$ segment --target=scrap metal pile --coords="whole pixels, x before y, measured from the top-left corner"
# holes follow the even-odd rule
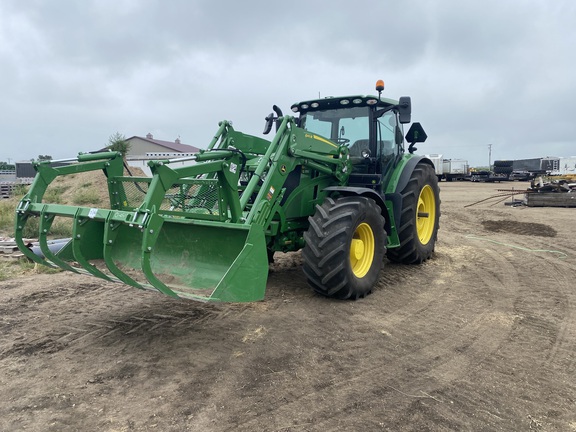
[[[531,181],[531,187],[527,191],[525,198],[525,204],[530,207],[576,207],[576,182],[572,182],[568,180],[552,180],[545,183],[541,177]]]
[[[563,179],[559,180],[553,180],[545,183],[541,177],[533,180],[531,182],[530,190],[534,192],[543,193],[555,192],[560,193],[576,193],[576,182],[572,182]]]
[[[520,189],[497,189],[498,194],[480,200],[464,206],[469,207],[488,201],[492,201],[491,206],[505,201],[505,205],[517,206],[540,207],[576,207],[576,182],[569,180],[562,179],[549,181],[544,181],[541,176],[531,181],[530,187],[524,190]],[[515,196],[524,194],[524,199],[515,199]]]

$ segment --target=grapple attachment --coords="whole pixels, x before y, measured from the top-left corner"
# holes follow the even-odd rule
[[[293,118],[283,117],[272,142],[236,131],[224,120],[208,149],[186,158],[148,162],[154,177],[136,177],[124,175],[123,158],[116,152],[81,154],[62,167],[47,161],[36,164],[37,175],[29,191],[16,208],[16,239],[22,252],[38,263],[126,284],[142,289],[154,289],[171,296],[206,301],[255,301],[263,298],[268,274],[268,250],[297,250],[303,245],[302,232],[307,226],[307,217],[314,213],[315,204],[322,201],[325,187],[346,181],[350,169],[347,149],[296,127]],[[109,198],[108,207],[73,206],[43,202],[58,194],[48,193],[59,177],[83,172],[105,176]],[[72,239],[58,251],[48,244],[60,218],[71,223]],[[34,218],[38,218],[41,257],[28,249],[23,239],[23,228]],[[176,163],[194,159],[195,164],[173,168]]]
[[[16,211],[16,240],[22,252],[38,263],[74,272],[92,275],[106,280],[120,282],[142,289],[154,289],[170,296],[205,301],[223,301],[236,302],[261,300],[264,296],[268,270],[266,242],[262,226],[254,223],[246,223],[245,213],[241,210],[236,168],[241,162],[236,151],[215,151],[197,158],[206,160],[193,166],[176,169],[168,168],[169,161],[151,163],[153,178],[123,176],[123,160],[120,154],[111,152],[79,155],[70,165],[54,167],[48,162],[36,165],[38,173],[29,193],[22,199]],[[100,170],[106,175],[110,199],[110,208],[95,208],[44,203],[43,198],[51,183],[60,176],[83,172]],[[66,218],[72,222],[72,239],[56,253],[49,245],[54,220]],[[39,219],[38,238],[42,254],[37,255],[28,248],[23,239],[23,229],[34,217]]]

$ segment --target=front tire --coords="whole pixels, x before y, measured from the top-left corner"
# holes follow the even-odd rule
[[[309,220],[310,226],[304,237],[306,244],[303,250],[303,269],[309,283],[318,294],[340,299],[358,299],[370,293],[379,276],[386,248],[386,234],[384,230],[384,220],[379,206],[372,199],[358,196],[338,198],[337,200],[328,197],[322,205],[316,207],[316,212]]]
[[[430,258],[434,251],[439,226],[440,208],[440,202],[438,182],[433,168],[429,164],[419,163],[415,168],[408,183],[402,192],[402,204],[401,217],[398,225],[399,247],[388,250],[387,257],[393,262],[409,264],[418,264]]]

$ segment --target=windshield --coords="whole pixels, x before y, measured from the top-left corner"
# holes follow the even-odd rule
[[[369,137],[369,107],[352,107],[354,108],[337,109],[308,112],[302,116],[301,127],[308,131],[321,135],[336,142],[353,144],[359,141],[365,141],[367,144]]]

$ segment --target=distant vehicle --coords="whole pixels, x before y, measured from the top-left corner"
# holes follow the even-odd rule
[[[532,179],[534,175],[527,171],[514,171],[510,174],[508,179],[511,181],[528,181]]]
[[[517,171],[522,172],[526,171],[535,174],[544,174],[559,170],[560,166],[560,157],[545,157],[541,158],[521,159],[512,161],[512,165],[513,171]]]
[[[443,177],[448,181],[458,180],[462,180],[466,179],[469,175],[469,166],[467,160],[459,159],[443,159]]]
[[[445,179],[446,181],[461,180],[469,179],[470,174],[469,169],[468,161],[461,159],[444,159],[442,154],[430,154],[425,156],[430,159],[434,165],[436,175],[439,181]]]
[[[487,170],[475,170],[471,172],[470,176],[470,180],[473,182],[484,182],[489,181],[491,172]]]
[[[435,173],[439,182],[443,177],[443,155],[441,154],[427,154],[429,155],[424,155],[433,162]]]

